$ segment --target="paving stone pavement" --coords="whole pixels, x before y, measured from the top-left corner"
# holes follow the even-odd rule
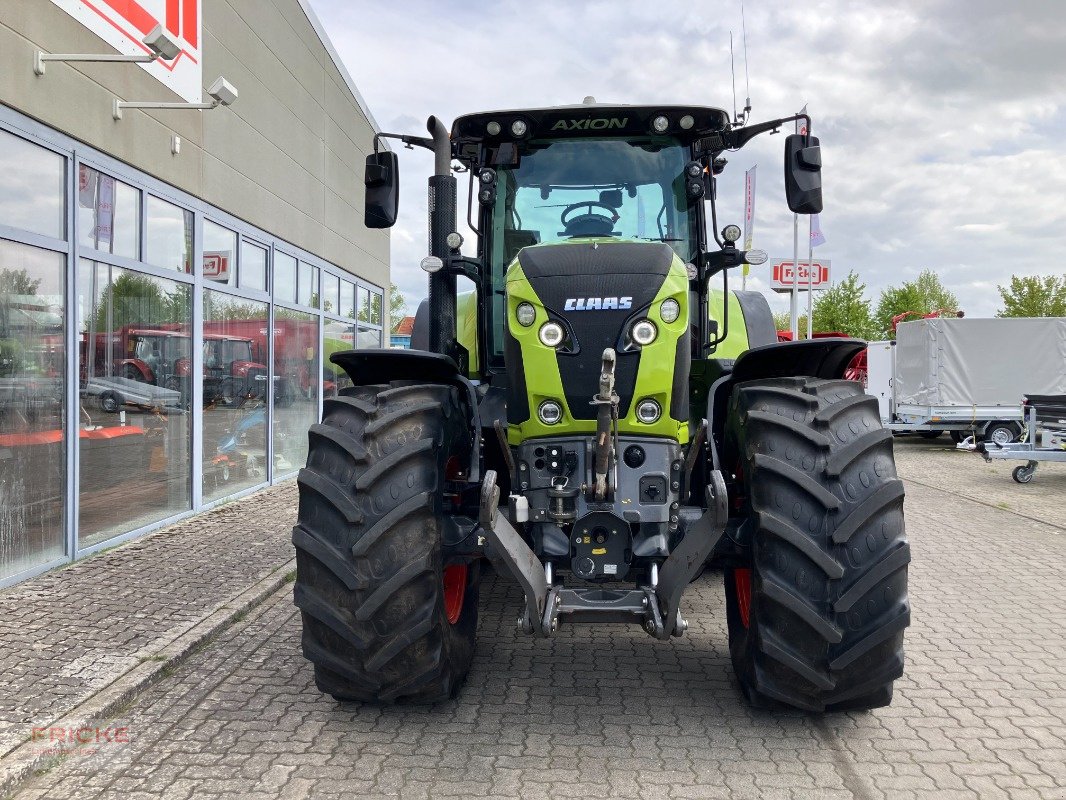
[[[483,591],[477,656],[459,699],[430,708],[338,704],[314,689],[311,668],[299,653],[299,620],[284,589],[142,696],[126,716],[112,722],[129,730],[130,743],[106,743],[86,752],[76,751],[22,787],[19,800],[60,797],[275,798],[313,797],[736,798],[1066,798],[1066,535],[1061,528],[943,490],[908,481],[907,522],[914,558],[910,575],[914,622],[907,635],[907,668],[891,708],[825,717],[751,711],[740,699],[729,668],[720,572],[703,576],[685,597],[690,629],[683,639],[661,644],[629,627],[564,627],[553,641],[536,640],[517,634],[512,626],[520,595],[512,585],[493,578]],[[899,458],[905,477],[913,452]]]
[[[290,482],[230,503],[132,542],[0,592],[0,756],[27,740],[34,726],[46,726],[145,659],[221,605],[291,560],[291,529],[296,517],[295,485]]]

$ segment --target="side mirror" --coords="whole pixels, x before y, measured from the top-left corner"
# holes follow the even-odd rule
[[[398,208],[398,163],[397,154],[391,151],[381,151],[367,156],[364,176],[365,192],[365,208],[364,219],[366,227],[374,229],[389,228],[396,223]]]
[[[786,137],[784,167],[787,204],[792,212],[800,214],[820,214],[823,208],[821,182],[821,161],[819,141],[818,137],[807,137],[801,134],[794,134]]]

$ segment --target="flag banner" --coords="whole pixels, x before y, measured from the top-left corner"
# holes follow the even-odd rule
[[[820,228],[820,221],[818,213],[810,216],[810,245],[812,248],[823,244],[827,241]]]
[[[755,210],[756,173],[757,165],[755,165],[745,172],[745,205],[744,228],[744,250],[750,250],[753,246],[754,218]]]

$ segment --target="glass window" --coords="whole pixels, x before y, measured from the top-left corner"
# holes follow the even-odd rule
[[[191,508],[190,468],[191,430],[189,409],[191,358],[191,288],[185,284],[83,259],[78,270],[79,375],[81,400],[78,418],[80,427],[79,547],[83,548]]]
[[[371,296],[370,317],[369,321],[373,324],[378,325],[382,325],[382,294],[375,292],[371,292]]]
[[[0,579],[64,555],[64,504],[66,476],[63,441],[64,419],[64,255],[0,239]]]
[[[362,322],[370,322],[371,314],[370,290],[359,286],[358,293],[358,320]]]
[[[267,269],[267,253],[266,249],[247,241],[242,240],[240,254],[240,287],[265,291],[267,287],[266,281]]]
[[[192,266],[193,240],[193,213],[148,194],[147,201],[147,235],[145,261],[155,266],[191,274]]]
[[[339,314],[340,304],[340,277],[327,273],[323,273],[322,278],[322,296],[323,294],[322,310],[328,313]]]
[[[65,239],[65,158],[60,155],[0,129],[0,224],[59,239]]]
[[[340,315],[354,320],[356,314],[355,310],[356,306],[355,304],[356,288],[354,283],[341,279]]]
[[[268,303],[237,298],[209,289],[204,291],[203,391],[204,395],[203,430],[203,496],[205,500],[215,500],[268,480],[266,443],[267,422],[266,405],[268,382]]]
[[[275,250],[274,260],[273,289],[275,300],[283,302],[296,302],[297,294],[296,290],[297,264],[296,258],[283,252]]]
[[[79,245],[135,260],[139,259],[140,191],[86,165],[82,164],[79,168],[79,181],[77,210],[78,216]]]
[[[305,262],[301,261],[299,264],[298,303],[318,308],[319,307],[318,282],[319,269]]]
[[[205,220],[203,224],[203,275],[206,280],[232,286],[237,286],[237,265],[235,260],[237,239],[236,233],[215,223]]]
[[[381,330],[360,326],[358,330],[358,335],[356,345],[359,348],[373,348],[380,347],[381,343]]]
[[[336,397],[340,391],[353,385],[345,370],[331,363],[329,359],[333,353],[338,352],[348,351],[356,347],[356,324],[325,320],[323,328],[323,370],[324,380],[323,385],[324,397]]]
[[[307,429],[318,420],[318,395],[320,380],[323,374],[319,351],[318,317],[311,314],[275,307],[275,323],[273,327],[275,379],[274,438],[275,475],[283,475],[297,470],[304,465],[307,455]],[[331,379],[331,373],[327,371],[326,378]]]

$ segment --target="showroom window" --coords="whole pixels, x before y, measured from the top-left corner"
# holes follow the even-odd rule
[[[297,298],[297,259],[289,254],[276,250],[274,259],[273,292],[275,300],[279,302],[295,303]]]
[[[342,279],[341,284],[340,316],[353,320],[356,316],[355,306],[356,288],[354,283],[350,281]]]
[[[77,277],[80,395],[79,461],[80,465],[78,546],[82,549],[191,508],[190,473],[191,429],[189,409],[191,362],[191,285],[103,263],[82,259],[78,265]]]
[[[321,259],[10,110],[0,107],[0,586],[140,534],[232,496],[292,476],[307,460],[307,429],[319,419],[322,400],[351,385],[345,374],[327,361],[332,352],[381,344],[381,292]]]
[[[66,473],[64,440],[65,308],[64,254],[0,239],[0,579],[63,556],[65,539],[64,516]]]
[[[65,157],[0,129],[0,225],[6,226],[57,239],[65,239]]]
[[[147,236],[145,260],[151,265],[188,274],[192,272],[193,250],[193,213],[149,194],[147,201]]]
[[[239,279],[241,288],[262,291],[267,291],[267,249],[246,240],[242,240],[240,251]]]
[[[267,336],[269,307],[267,303],[247,299],[208,289],[204,291],[203,312],[203,392],[204,408],[202,418],[203,446],[203,497],[206,502],[267,482],[267,394],[269,377]]]
[[[237,236],[235,232],[210,221],[203,222],[203,277],[213,283],[233,286],[237,286]]]
[[[274,316],[273,340],[275,373],[274,431],[273,444],[275,474],[280,475],[296,471],[305,464],[307,453],[308,427],[318,421],[320,380],[323,374],[319,357],[319,316],[309,313],[277,307]]]
[[[304,261],[300,261],[298,275],[298,289],[297,302],[302,305],[318,308],[319,304],[318,284],[319,278],[319,269]]]
[[[77,205],[79,245],[103,252],[135,260],[139,259],[140,213],[140,192],[127,184],[81,163],[79,170]]]

